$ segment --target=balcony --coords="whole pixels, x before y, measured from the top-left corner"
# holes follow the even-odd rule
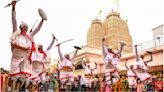
[[[156,47],[164,45],[164,40],[163,35],[161,36],[159,36],[155,38],[152,40],[140,43],[141,44],[136,44],[138,45],[138,49],[139,51],[146,50],[147,49]]]

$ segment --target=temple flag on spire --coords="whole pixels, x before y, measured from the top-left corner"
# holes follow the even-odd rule
[[[100,10],[97,15],[96,18],[101,18],[102,10]]]

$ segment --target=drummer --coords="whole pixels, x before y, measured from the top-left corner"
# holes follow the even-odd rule
[[[88,91],[90,91],[92,86],[93,80],[93,71],[97,69],[97,64],[95,61],[95,67],[93,68],[90,67],[89,62],[85,62],[87,63],[85,65],[83,60],[82,63],[82,65],[85,70],[85,78],[86,82],[85,83],[87,92]],[[88,61],[88,60],[87,59],[87,61]]]
[[[32,51],[36,50],[35,49],[34,41],[33,41],[31,37],[33,37],[40,29],[42,25],[44,19],[42,19],[37,28],[32,32],[31,33],[30,35],[27,34],[28,28],[28,24],[23,22],[20,25],[18,30],[17,27],[16,12],[15,10],[16,2],[15,0],[11,2],[12,6],[12,22],[13,30],[13,34],[11,38],[11,42],[12,54],[11,63],[10,74],[12,81],[13,79],[12,86],[13,84],[12,90],[16,89],[15,88],[15,84],[18,78],[20,77],[21,81],[25,81],[29,78],[31,74],[30,59]]]
[[[60,62],[58,66],[60,66],[58,68],[60,73],[59,78],[61,82],[61,83],[63,86],[66,82],[67,81],[71,83],[73,83],[74,79],[73,71],[74,69],[73,60],[77,54],[78,50],[82,48],[75,46],[74,47],[76,50],[72,58],[70,58],[69,54],[67,54],[63,56],[60,50],[60,44],[61,43],[57,44],[59,56],[60,58]]]
[[[34,50],[31,57],[32,65],[32,74],[31,78],[34,84],[36,84],[37,81],[41,81],[43,84],[45,81],[45,76],[46,74],[45,73],[46,69],[47,55],[46,53],[47,52],[50,50],[53,45],[55,40],[55,37],[52,33],[52,40],[50,44],[46,50],[47,51],[45,52],[43,49],[43,45],[40,44],[37,46],[37,50],[35,52]]]

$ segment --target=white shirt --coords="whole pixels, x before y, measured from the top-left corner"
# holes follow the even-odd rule
[[[82,76],[81,75],[80,81],[80,85],[85,85],[86,81],[86,79]]]
[[[147,67],[142,59],[141,58],[138,62],[137,60],[137,65],[141,66],[139,67],[145,70],[148,70],[148,67]]]
[[[36,51],[32,53],[31,60],[34,61],[38,61],[42,62],[44,57],[44,55],[38,51]]]
[[[116,57],[117,58],[113,58],[112,61],[113,66],[114,65],[117,65],[119,63],[120,59]]]

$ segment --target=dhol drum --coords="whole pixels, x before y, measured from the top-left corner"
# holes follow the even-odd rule
[[[11,42],[12,46],[14,46],[16,48],[22,48],[31,49],[32,48],[32,44],[30,40],[31,39],[29,39],[26,37],[22,35],[18,34],[15,38],[16,39],[12,39]]]
[[[37,61],[41,63],[44,59],[44,55],[41,53],[37,51],[34,51],[32,54],[31,59],[32,63],[33,61]]]
[[[72,62],[66,59],[64,59],[60,64],[60,71],[69,72],[73,72],[73,66]]]
[[[29,69],[30,65],[28,59],[28,57],[30,53],[31,50],[30,50],[32,46],[32,44],[30,40],[31,39],[29,39],[26,37],[20,34],[15,35],[11,40],[12,48],[13,48],[12,51],[13,52],[12,56],[11,63],[10,75],[13,77],[18,75],[18,77],[21,77],[20,74],[30,75],[30,69],[29,71],[30,67]]]

